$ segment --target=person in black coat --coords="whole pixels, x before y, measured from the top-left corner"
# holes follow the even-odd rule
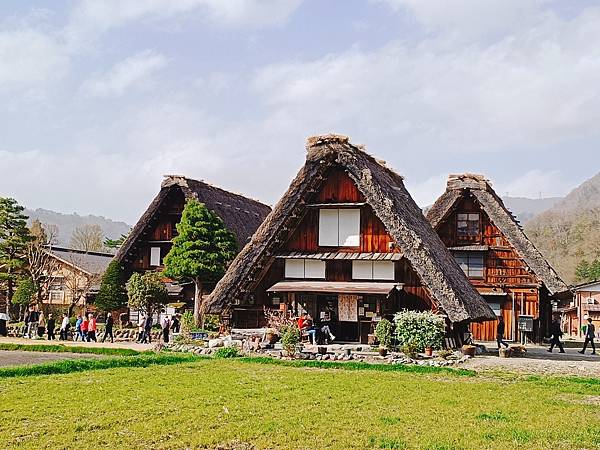
[[[595,327],[592,321],[592,318],[588,318],[588,323],[586,327],[586,331],[584,344],[583,349],[578,353],[584,354],[587,347],[588,343],[591,344],[592,352],[591,354],[594,355],[596,354],[596,350],[594,341],[595,335]]]
[[[103,338],[102,337],[102,342],[104,342],[108,335],[109,337],[110,335],[110,340],[112,344],[114,342],[113,331],[113,327],[114,321],[111,313],[108,313],[107,316],[105,323],[105,328]]]
[[[559,338],[563,335],[560,324],[559,320],[555,319],[552,323],[551,328],[551,335],[552,335],[550,348],[546,351],[552,352],[554,347],[555,346],[559,347],[560,353],[565,353],[563,345]]]
[[[505,325],[504,321],[503,316],[499,315],[498,320],[496,337],[498,348],[499,350],[501,347],[501,345],[504,345],[506,349],[510,346],[504,341]]]
[[[54,315],[50,313],[48,317],[47,326],[47,339],[50,340],[55,340],[55,320],[53,316]]]

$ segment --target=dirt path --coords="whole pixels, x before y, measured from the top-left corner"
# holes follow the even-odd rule
[[[548,353],[546,347],[533,346],[527,348],[528,352],[526,358],[500,358],[497,356],[478,356],[465,363],[463,367],[479,371],[498,371],[526,373],[548,375],[573,375],[589,377],[600,377],[600,356],[594,356],[589,354],[589,348],[585,355],[578,354],[577,349],[566,349],[566,353],[562,354],[555,350],[554,353]]]
[[[49,353],[39,352],[17,351],[0,351],[0,367],[14,366],[19,365],[38,364],[62,360],[100,358],[105,357],[102,355],[83,354],[65,353]]]

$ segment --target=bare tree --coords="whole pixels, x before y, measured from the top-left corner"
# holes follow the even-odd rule
[[[69,295],[70,301],[68,312],[69,318],[72,314],[73,310],[79,301],[83,299],[85,301],[92,288],[100,283],[101,279],[101,274],[94,270],[90,271],[85,271],[81,269],[82,266],[81,261],[82,255],[73,253],[69,258],[70,267],[63,271],[64,283],[66,289]]]
[[[86,251],[103,251],[103,246],[104,234],[102,228],[96,224],[87,224],[78,227],[74,230],[70,240],[70,244],[71,248]]]
[[[57,228],[47,227],[36,219],[31,226],[31,234],[33,238],[26,246],[27,269],[37,291],[36,300],[40,308],[43,302],[43,296],[48,294],[49,289],[49,284],[53,275],[59,268],[60,264],[57,259],[52,256],[51,251],[52,242],[56,241],[56,236]]]

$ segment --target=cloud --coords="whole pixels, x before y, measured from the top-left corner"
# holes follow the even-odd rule
[[[539,198],[564,196],[573,188],[573,184],[568,180],[558,170],[544,171],[537,169],[533,169],[504,184],[498,185],[498,191],[501,195],[516,196],[522,196],[530,198]]]
[[[545,4],[549,3],[548,0],[458,0],[449,1],[445,0],[377,0],[379,2],[388,4],[395,11],[407,12],[411,15],[430,32],[441,32],[449,33],[455,37],[469,37],[492,36],[504,33],[526,25],[530,25],[540,19]]]
[[[82,91],[91,96],[104,97],[124,94],[127,90],[135,88],[147,82],[153,74],[166,66],[167,62],[167,58],[161,54],[151,50],[146,50],[129,57],[117,63],[105,73],[87,80],[81,86]]]
[[[393,42],[374,51],[351,50],[310,61],[274,64],[257,71],[253,84],[254,89],[277,115],[318,130],[345,129],[363,136],[375,136],[374,142],[391,144],[396,152],[419,152],[419,156],[431,156],[451,152],[467,155],[526,147],[531,152],[542,152],[544,147],[582,136],[598,137],[599,131],[595,118],[600,116],[600,86],[597,82],[600,68],[600,9],[590,9],[571,20],[562,20],[550,15],[534,29],[514,33],[498,42],[487,45],[448,47],[442,38],[412,43],[405,40]]]
[[[0,91],[5,90],[20,89],[43,86],[62,78],[66,73],[70,63],[69,58],[61,45],[52,35],[41,32],[31,28],[23,28],[19,29],[0,31]]]
[[[174,19],[197,19],[213,25],[233,27],[258,27],[284,24],[300,4],[301,0],[181,0],[174,1],[168,0],[82,0],[72,11],[65,34],[71,45],[77,47],[107,31],[136,21],[156,22]]]

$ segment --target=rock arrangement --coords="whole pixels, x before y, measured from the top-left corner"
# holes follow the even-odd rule
[[[243,353],[249,355],[266,356],[279,359],[286,359],[324,361],[337,361],[341,362],[358,361],[374,364],[396,364],[441,367],[448,367],[461,365],[472,357],[468,355],[463,355],[459,352],[455,352],[443,358],[439,356],[418,358],[412,358],[400,353],[392,353],[385,357],[380,356],[371,350],[370,346],[349,346],[345,349],[343,345],[328,346],[327,353],[322,354],[316,351],[309,351],[305,348],[301,348],[292,359],[279,344],[275,344],[274,348],[256,348],[244,340],[222,337],[194,343],[181,343],[173,342],[163,345],[166,350],[177,352],[190,353],[203,356],[209,356],[215,353],[218,348],[225,347],[235,347],[241,349]]]

